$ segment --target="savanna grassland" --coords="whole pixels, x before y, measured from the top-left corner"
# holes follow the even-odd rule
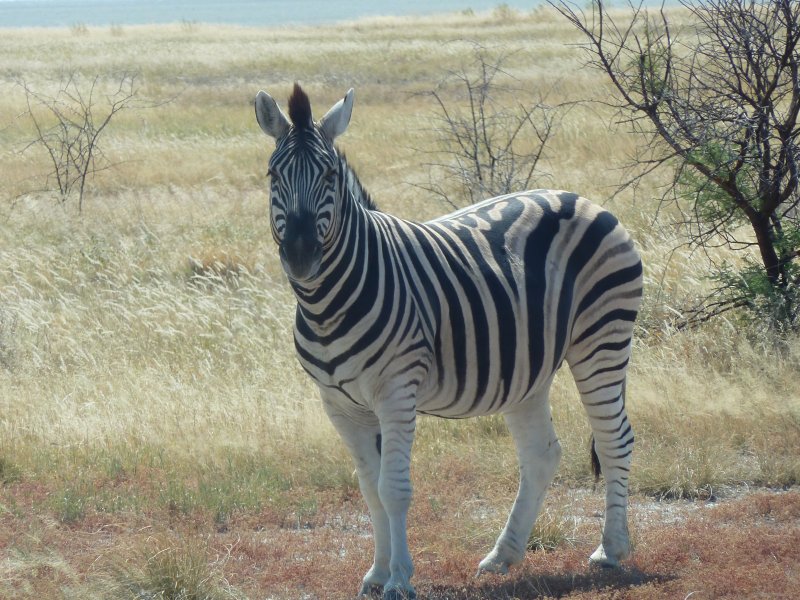
[[[261,87],[283,101],[295,80],[303,83],[320,115],[351,86],[357,91],[353,120],[339,143],[381,209],[419,220],[448,212],[448,206],[414,185],[427,181],[436,105],[423,93],[470,58],[474,42],[511,52],[506,67],[518,84],[554,104],[606,99],[610,89],[599,73],[583,68],[577,35],[549,9],[523,14],[500,8],[491,14],[375,19],[328,27],[259,29],[197,25],[1,31],[0,42],[0,593],[1,598],[350,598],[371,561],[370,529],[351,463],[320,408],[315,390],[295,361],[291,335],[293,303],[271,241],[266,200],[266,161],[273,144],[256,126],[251,102]],[[722,248],[708,254],[686,247],[667,206],[658,211],[659,187],[671,174],[655,174],[633,194],[612,195],[637,142],[600,102],[566,107],[548,149],[542,186],[574,190],[612,209],[634,235],[645,264],[646,296],[630,373],[628,405],[637,440],[631,483],[634,556],[623,572],[590,572],[586,559],[599,538],[601,493],[593,489],[588,460],[589,429],[569,375],[561,373],[552,392],[553,412],[565,454],[525,562],[506,578],[473,578],[477,562],[494,542],[517,488],[515,454],[501,418],[463,422],[420,419],[412,469],[415,497],[408,524],[420,596],[434,599],[567,597],[576,598],[790,597],[800,586],[800,491],[800,339],[775,340],[730,316],[686,332],[669,327],[676,313],[709,288],[707,273],[716,260],[737,259]],[[22,85],[53,96],[68,73],[110,91],[123,72],[137,73],[136,108],[118,114],[101,143],[111,166],[92,177],[82,213],[43,190],[48,164],[42,148],[25,146],[34,137]]]

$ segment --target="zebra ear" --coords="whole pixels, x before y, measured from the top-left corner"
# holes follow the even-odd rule
[[[255,100],[255,110],[257,120],[262,130],[268,135],[276,139],[281,138],[290,128],[290,124],[288,119],[272,97],[264,91],[259,91]]]
[[[331,141],[332,141],[346,130],[350,120],[353,106],[354,92],[352,87],[346,94],[343,99],[336,103],[322,118],[319,122],[319,126],[323,134]]]

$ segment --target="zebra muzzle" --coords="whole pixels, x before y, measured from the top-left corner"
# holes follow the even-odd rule
[[[316,238],[315,231],[310,236],[306,231],[293,236],[285,236],[281,244],[279,253],[283,269],[290,278],[297,281],[307,281],[314,278],[318,273],[322,258],[322,245]]]

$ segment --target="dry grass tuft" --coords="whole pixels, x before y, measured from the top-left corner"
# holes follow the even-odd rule
[[[227,582],[222,573],[227,556],[213,558],[213,550],[196,538],[182,539],[177,536],[161,535],[146,540],[142,546],[131,550],[129,557],[115,559],[112,566],[106,567],[110,574],[107,591],[110,597],[134,600],[150,599],[167,600],[235,600],[245,598]]]

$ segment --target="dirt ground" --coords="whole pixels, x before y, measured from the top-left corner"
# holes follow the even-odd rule
[[[572,528],[554,550],[532,552],[507,576],[475,576],[476,565],[485,551],[488,532],[459,529],[459,514],[418,499],[410,516],[409,537],[416,568],[414,579],[420,599],[445,600],[564,598],[639,599],[797,598],[800,593],[800,489],[781,490],[738,490],[711,500],[656,501],[643,497],[631,498],[631,526],[634,554],[622,569],[605,571],[588,567],[587,559],[597,542],[601,520],[601,497],[597,492],[554,492],[547,503],[566,502]],[[124,573],[145,577],[155,557],[172,553],[174,576],[188,577],[194,568],[205,586],[236,591],[235,595],[186,596],[192,598],[352,599],[371,558],[371,535],[359,496],[326,499],[308,520],[265,512],[239,515],[219,524],[209,515],[178,515],[168,512],[146,515],[88,513],[81,519],[68,525],[43,511],[30,510],[48,492],[17,483],[0,488],[0,596],[14,598],[115,597],[109,586]],[[178,598],[167,594],[158,598]]]

